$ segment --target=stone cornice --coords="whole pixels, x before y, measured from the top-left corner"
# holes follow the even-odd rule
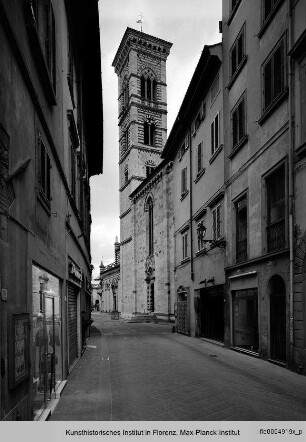
[[[160,170],[154,174],[154,173],[149,177],[142,183],[144,185],[140,185],[130,196],[130,198],[133,202],[135,204],[139,198],[140,198],[145,194],[152,188],[162,179],[163,175],[163,170]]]
[[[115,69],[116,73],[120,71],[124,63],[125,58],[131,49],[139,51],[147,51],[148,54],[152,56],[154,55],[159,58],[166,60],[166,59],[169,54],[172,43],[166,41],[142,32],[136,30],[128,27],[125,32],[113,61],[112,65]]]

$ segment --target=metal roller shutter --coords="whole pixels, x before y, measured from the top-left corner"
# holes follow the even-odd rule
[[[77,359],[78,353],[77,326],[77,296],[78,290],[72,285],[68,283],[68,330],[69,352],[69,365],[71,366],[76,359]]]

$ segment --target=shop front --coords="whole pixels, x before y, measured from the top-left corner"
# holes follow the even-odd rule
[[[83,276],[81,269],[70,257],[68,260],[68,278],[69,278],[67,286],[67,315],[68,347],[68,361],[69,373],[70,373],[81,354],[81,329],[80,322],[81,318],[80,305],[80,298]],[[89,301],[89,309],[90,307],[90,299]]]
[[[199,313],[198,312],[199,320],[199,336],[202,337],[220,342],[224,342],[224,285],[220,284],[209,288],[204,288],[200,290]]]
[[[47,406],[49,402],[54,395],[62,380],[63,376],[61,328],[61,305],[60,280],[46,271],[33,264],[32,269],[33,293],[33,340],[32,344],[33,382],[33,406],[34,418],[38,418]]]

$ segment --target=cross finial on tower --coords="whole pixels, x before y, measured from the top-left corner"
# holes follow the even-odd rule
[[[142,11],[139,15],[140,18],[135,22],[141,25],[141,31],[142,33],[142,29],[143,19],[144,17]]]

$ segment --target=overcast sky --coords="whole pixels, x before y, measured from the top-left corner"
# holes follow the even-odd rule
[[[100,18],[103,99],[104,125],[104,171],[102,175],[91,178],[91,203],[92,215],[91,244],[92,263],[94,266],[93,277],[97,277],[99,273],[99,265],[102,258],[105,265],[114,261],[114,244],[116,235],[120,238],[119,209],[119,168],[118,164],[119,156],[119,147],[118,143],[119,135],[117,123],[118,111],[118,88],[117,77],[111,65],[127,26],[139,30],[140,26],[136,22],[143,13],[143,32],[173,43],[167,63],[168,134],[169,134],[199,58],[205,44],[214,44],[221,40],[218,23],[221,18],[221,0],[99,0]]]

